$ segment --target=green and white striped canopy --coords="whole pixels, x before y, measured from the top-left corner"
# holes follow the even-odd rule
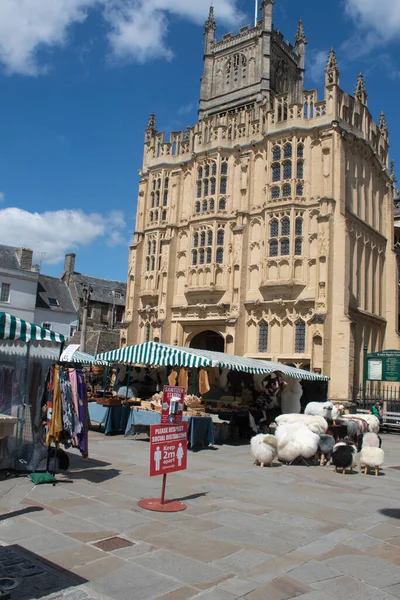
[[[40,340],[56,342],[62,344],[65,340],[64,336],[52,331],[28,322],[4,312],[0,312],[0,339],[17,340],[28,342],[33,340],[40,341]]]
[[[114,363],[154,366],[170,366],[195,368],[204,367],[218,367],[255,374],[267,374],[278,371],[290,377],[300,380],[328,381],[329,377],[273,362],[230,355],[223,353],[175,346],[153,342],[148,342],[143,344],[122,348],[105,353],[97,355],[96,358]]]

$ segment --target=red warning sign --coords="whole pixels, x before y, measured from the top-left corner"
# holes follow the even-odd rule
[[[166,424],[177,425],[182,423],[185,389],[184,387],[164,386],[163,391],[162,411],[161,418],[161,423]]]
[[[164,475],[168,473],[187,469],[187,444],[188,422],[183,423],[175,426],[167,425],[150,425],[150,476]]]

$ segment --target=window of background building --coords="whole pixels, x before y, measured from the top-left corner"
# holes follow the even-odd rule
[[[101,313],[100,318],[101,322],[105,324],[108,323],[108,315],[109,309],[108,311],[108,306],[102,306],[101,309]]]
[[[205,226],[194,231],[192,241],[192,265],[194,266],[206,264],[211,264],[213,261],[213,256],[216,263],[221,264],[223,263],[224,251],[225,233],[222,226],[219,225],[215,236],[212,228]]]
[[[116,306],[115,309],[115,317],[116,323],[120,323],[123,321],[124,315],[124,307],[122,306]]]
[[[280,198],[291,198],[293,193],[293,178],[296,177],[295,190],[296,197],[303,197],[304,193],[304,145],[303,141],[298,141],[296,146],[294,141],[283,141],[281,142],[276,142],[272,148],[271,155],[272,160],[271,169],[271,178],[273,185],[270,192],[270,196],[272,200],[276,200]],[[275,185],[280,183],[282,185]]]
[[[42,327],[46,329],[51,330],[52,326],[53,325],[49,322],[43,322],[42,325]]]
[[[302,217],[296,217],[293,225],[289,216],[282,217],[272,217],[269,223],[269,257],[288,256],[291,252],[291,244],[293,239],[294,255],[302,255],[303,249],[303,221]]]
[[[10,295],[11,285],[8,283],[3,282],[1,285],[0,298],[0,302],[9,302],[10,300]]]
[[[196,201],[194,205],[194,211],[196,214],[215,211],[215,207],[218,206],[218,210],[225,210],[225,199],[219,199],[217,204],[215,198],[218,194],[227,194],[227,186],[228,164],[227,160],[223,159],[218,172],[217,162],[213,160],[207,161],[198,167],[197,171],[196,192]]]
[[[267,323],[264,322],[259,325],[259,331],[258,350],[260,353],[264,353],[268,351],[268,335],[269,331]]]
[[[306,349],[306,323],[302,320],[298,320],[295,324],[295,353],[300,354],[305,353]]]

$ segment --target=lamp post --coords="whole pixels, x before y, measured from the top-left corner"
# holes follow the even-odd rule
[[[81,303],[83,310],[81,331],[80,344],[80,348],[81,352],[86,352],[86,341],[87,323],[88,309],[91,296],[93,292],[93,287],[84,285],[83,290],[83,298],[81,299]]]
[[[111,330],[114,330],[115,318],[115,306],[116,296],[118,293],[118,299],[122,299],[123,298],[123,294],[121,290],[117,289],[112,291],[108,294],[113,297],[112,298],[112,313],[111,326]]]

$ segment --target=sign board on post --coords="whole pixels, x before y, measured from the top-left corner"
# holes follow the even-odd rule
[[[78,344],[71,344],[63,351],[60,357],[60,361],[63,362],[71,362],[71,360],[75,352],[79,349],[80,345]]]
[[[166,475],[168,473],[185,470],[187,466],[187,441],[188,423],[186,422],[176,426],[160,425],[150,425],[150,476]]]
[[[163,391],[162,411],[161,418],[161,423],[164,424],[178,425],[182,423],[185,389],[184,387],[164,386]]]
[[[400,351],[394,350],[385,350],[380,352],[369,354],[365,354],[365,359],[366,367],[364,376],[366,380],[388,382],[400,382]]]

